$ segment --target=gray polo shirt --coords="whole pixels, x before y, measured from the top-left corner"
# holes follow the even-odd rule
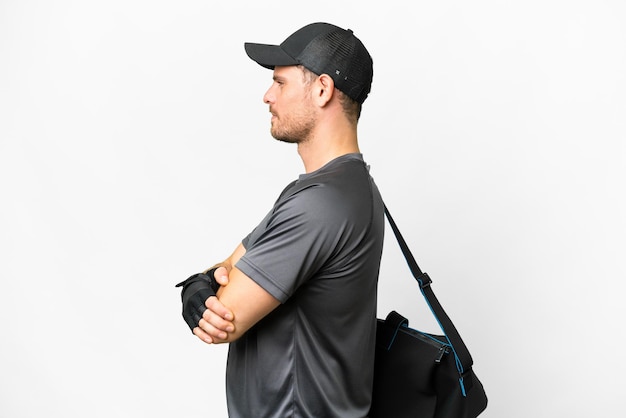
[[[317,171],[301,176],[284,190],[267,216],[242,242],[247,251],[236,266],[281,302],[280,306],[259,322],[238,340],[230,344],[226,376],[228,409],[230,418],[282,418],[365,417],[369,410],[372,386],[376,322],[376,293],[384,230],[384,211],[381,197],[360,154],[348,154],[335,159]]]

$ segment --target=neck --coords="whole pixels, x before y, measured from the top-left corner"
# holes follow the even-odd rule
[[[298,152],[304,164],[306,174],[317,170],[336,158],[347,154],[360,152],[357,137],[356,127],[349,124],[332,124],[330,125],[318,124],[316,128],[312,133],[307,140],[298,144]],[[324,126],[329,127],[324,130]]]
[[[310,173],[319,169],[334,159],[343,155],[360,152],[355,131],[342,133],[336,131],[329,135],[320,133],[311,137],[307,140],[298,144],[298,153],[302,159],[306,173]]]

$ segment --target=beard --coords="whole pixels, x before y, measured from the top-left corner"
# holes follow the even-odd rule
[[[299,144],[306,142],[309,138],[316,124],[316,117],[311,107],[305,105],[297,109],[292,109],[289,113],[280,116],[276,115],[276,119],[272,122],[271,131],[271,135],[277,140],[282,142]]]

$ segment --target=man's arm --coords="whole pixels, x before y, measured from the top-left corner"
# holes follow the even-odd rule
[[[214,268],[222,267],[226,270],[225,273],[226,277],[229,274],[233,267],[237,262],[246,252],[245,248],[241,242],[236,248],[232,254],[227,259],[222,262],[215,265],[206,270],[205,273]],[[225,286],[228,282],[228,277],[223,284],[220,280],[224,274],[223,274],[218,277],[217,271],[216,274],[216,278],[220,284],[220,285]]]
[[[211,344],[216,340],[222,340],[228,338],[227,333],[234,331],[234,326],[232,322],[233,316],[232,312],[218,301],[217,297],[210,297],[204,302],[207,309],[203,314],[203,318],[199,322],[205,322],[202,327],[196,327],[192,330],[195,335],[207,344]],[[221,287],[227,286],[229,282],[228,276],[233,267],[245,252],[245,247],[240,243],[233,252],[226,260],[211,267],[204,271],[205,275],[214,268],[213,276]]]
[[[233,266],[228,277],[228,286],[222,287],[218,292],[217,298],[212,297],[207,300],[207,309],[200,321],[199,328],[194,329],[194,333],[206,342],[201,336],[205,334],[210,336],[213,344],[225,343],[234,341],[243,335],[256,323],[279,306],[280,302],[239,269]],[[232,328],[224,334],[216,335],[214,331],[216,321],[220,319],[214,310],[217,303],[220,307],[227,307],[232,314]]]
[[[220,267],[215,272],[215,277],[222,287],[217,291],[217,297],[211,297],[207,299],[206,304],[207,309],[199,323],[199,327],[194,328],[193,333],[207,344],[231,342],[237,339],[262,318],[278,306],[280,302],[272,296],[255,282],[233,265],[245,254],[245,249],[241,243],[228,259],[213,267]]]

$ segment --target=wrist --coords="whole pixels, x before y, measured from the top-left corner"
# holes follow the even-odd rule
[[[208,282],[209,285],[214,292],[216,292],[219,290],[220,286],[215,277],[215,271],[220,267],[214,267],[210,269],[203,273],[199,273],[197,274],[198,278],[200,278]]]

